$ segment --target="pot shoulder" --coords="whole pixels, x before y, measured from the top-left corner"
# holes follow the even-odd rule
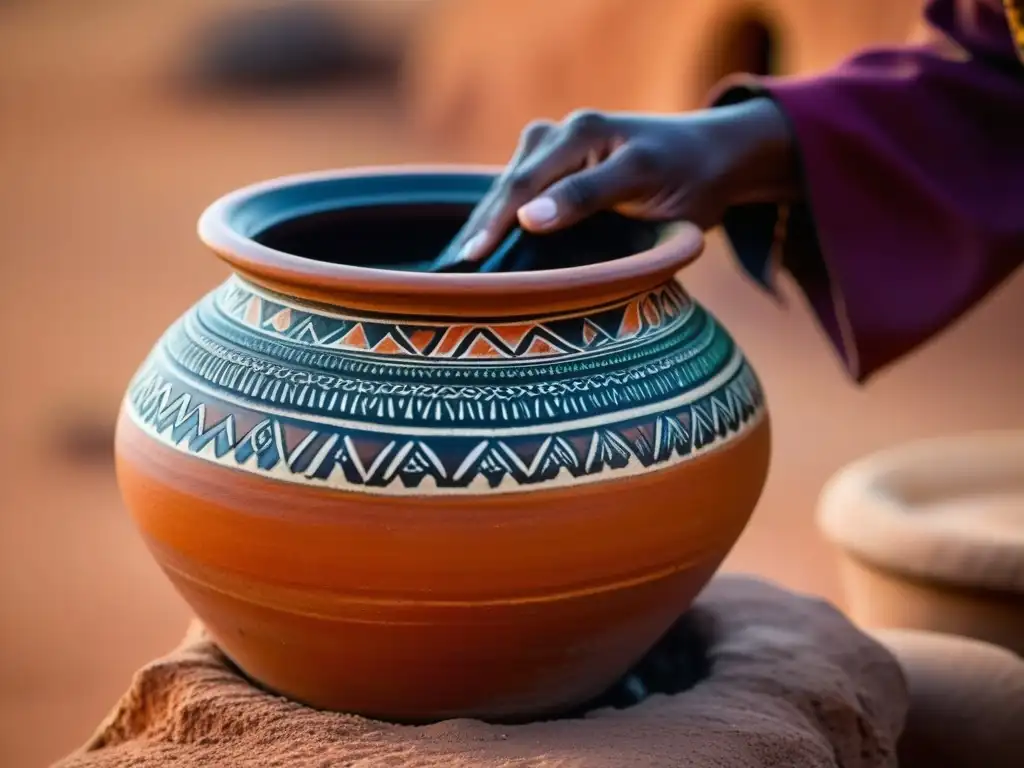
[[[674,281],[642,294],[583,311],[528,318],[413,317],[375,314],[307,303],[266,291],[234,276],[191,309],[165,333],[129,385],[121,422],[150,440],[209,467],[244,471],[276,480],[328,489],[391,495],[513,492],[624,478],[660,470],[730,446],[767,416],[759,379],[725,329]]]

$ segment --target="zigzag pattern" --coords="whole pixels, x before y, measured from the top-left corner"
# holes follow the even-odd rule
[[[442,430],[423,436],[384,435],[379,432],[342,429],[316,422],[272,417],[237,410],[208,424],[208,406],[152,366],[137,375],[129,391],[127,406],[132,420],[151,437],[170,447],[208,461],[289,482],[382,493],[471,492],[533,488],[543,485],[593,481],[619,474],[653,470],[689,458],[739,434],[764,411],[760,385],[746,363],[724,387],[679,410],[587,429],[538,435],[497,434],[486,438],[453,436]],[[217,413],[232,410],[222,403],[217,403]],[[243,423],[252,425],[243,431],[238,426]]]
[[[592,313],[530,321],[497,321],[467,324],[443,324],[331,314],[258,291],[238,278],[231,278],[218,293],[214,303],[224,315],[244,327],[264,335],[316,347],[386,356],[451,360],[492,361],[553,358],[580,354],[636,341],[647,335],[667,331],[684,321],[692,302],[675,282],[624,303]]]
[[[711,322],[675,351],[624,367],[599,368],[568,378],[510,383],[477,384],[460,382],[454,375],[437,377],[437,383],[385,380],[380,370],[371,365],[358,376],[291,367],[267,357],[231,349],[203,329],[200,324],[187,321],[166,336],[163,347],[169,357],[196,378],[218,388],[271,406],[291,408],[308,416],[328,416],[375,420],[386,424],[408,424],[536,422],[559,417],[602,413],[672,397],[693,388],[728,361],[734,348],[730,340]]]

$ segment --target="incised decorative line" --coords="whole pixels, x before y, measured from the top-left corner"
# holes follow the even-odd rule
[[[572,315],[562,315],[536,320],[492,320],[481,322],[444,322],[414,318],[366,317],[336,309],[332,311],[271,294],[233,276],[215,295],[215,306],[227,318],[256,333],[309,346],[399,358],[500,363],[504,361],[558,358],[634,343],[648,336],[669,332],[686,322],[695,305],[675,281],[619,304]]]
[[[160,443],[196,458],[277,480],[332,489],[394,495],[475,494],[545,489],[605,480],[665,469],[726,444],[756,424],[764,415],[762,392],[753,371],[743,360],[728,380],[684,405],[652,413],[632,412],[609,424],[581,424],[573,429],[496,430],[488,436],[457,434],[440,429],[411,435],[356,429],[316,420],[247,412],[225,401],[205,400],[163,374],[155,364],[143,369],[133,382],[127,396],[126,409],[135,425]],[[211,407],[223,417],[209,419]]]

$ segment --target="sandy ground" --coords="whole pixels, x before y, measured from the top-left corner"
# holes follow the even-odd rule
[[[343,94],[273,103],[192,103],[172,94],[160,77],[200,3],[104,3],[15,3],[0,10],[0,228],[2,348],[0,415],[0,606],[0,766],[42,766],[85,739],[141,663],[175,644],[186,625],[189,612],[152,563],[121,508],[109,460],[61,451],[69,428],[97,423],[102,441],[132,370],[168,323],[226,273],[199,245],[193,233],[196,216],[213,197],[240,184],[283,173],[345,165],[458,159],[437,154],[405,133],[401,111],[379,95]],[[818,491],[831,472],[864,452],[917,436],[1024,424],[1024,362],[1019,339],[1024,317],[1024,281],[1019,277],[955,330],[864,391],[850,386],[798,300],[783,312],[741,279],[718,240],[684,279],[691,291],[725,321],[751,356],[767,387],[776,425],[774,467],[762,503],[728,565],[840,600],[830,554],[813,531],[813,508]]]

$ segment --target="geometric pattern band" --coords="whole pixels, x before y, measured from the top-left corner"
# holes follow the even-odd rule
[[[602,306],[543,317],[460,319],[385,316],[312,304],[270,293],[234,276],[170,327],[131,383],[124,403],[128,418],[151,439],[192,458],[283,482],[364,493],[398,495],[508,493],[560,487],[664,470],[739,438],[765,416],[764,397],[755,374],[724,329],[675,282]]]
[[[742,361],[722,386],[692,401],[652,413],[626,414],[618,421],[537,432],[481,435],[452,433],[396,434],[316,423],[250,411],[195,393],[167,378],[156,367],[142,371],[131,384],[126,403],[131,420],[154,440],[191,456],[269,478],[318,487],[391,495],[464,494],[524,491],[612,479],[671,467],[736,439],[764,417],[762,393],[750,366]]]

